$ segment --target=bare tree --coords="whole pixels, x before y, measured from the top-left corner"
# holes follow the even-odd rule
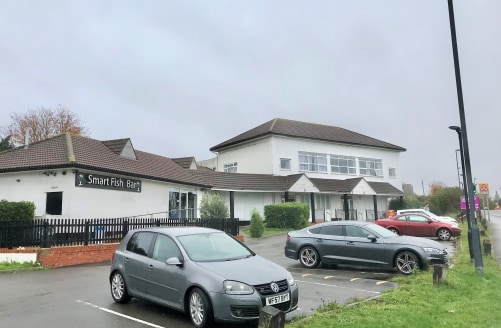
[[[2,127],[0,131],[7,135],[11,136],[11,142],[18,145],[24,143],[27,128],[29,131],[29,141],[30,143],[46,139],[67,132],[75,134],[86,135],[86,129],[82,124],[78,116],[62,105],[58,105],[55,109],[41,106],[36,109],[30,109],[25,113],[14,113],[11,115],[12,123],[6,127]]]

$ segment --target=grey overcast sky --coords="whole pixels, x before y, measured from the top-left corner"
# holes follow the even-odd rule
[[[460,124],[452,51],[447,0],[345,0],[305,1],[291,0],[213,1],[49,0],[0,0],[0,125],[8,125],[12,113],[26,112],[29,108],[65,106],[78,115],[92,138],[102,140],[129,138],[136,149],[170,157],[196,156],[197,161],[214,157],[208,148],[276,117],[341,127],[407,148],[401,157],[403,183],[412,183],[417,194],[428,193],[430,183],[439,182],[451,187],[458,185],[455,149],[459,148],[458,135],[447,126]],[[477,183],[489,183],[491,196],[501,189],[499,133],[501,76],[501,0],[456,1],[454,6],[472,174]]]

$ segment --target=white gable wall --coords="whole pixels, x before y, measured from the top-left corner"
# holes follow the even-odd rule
[[[218,152],[217,165],[217,171],[224,172],[224,165],[237,162],[237,173],[249,173],[268,174],[272,174],[272,168],[273,162],[271,142],[270,138],[256,140],[242,145],[236,146],[230,150],[226,150]]]

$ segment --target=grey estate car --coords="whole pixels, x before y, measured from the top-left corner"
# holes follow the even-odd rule
[[[298,307],[298,287],[290,273],[284,268],[257,255],[242,243],[222,231],[208,228],[188,227],[177,227],[173,228],[149,228],[130,231],[123,239],[114,254],[109,277],[112,297],[116,303],[127,303],[132,296],[157,303],[189,314],[192,324],[198,328],[205,327],[214,322],[242,323],[259,320],[259,311],[263,306],[270,305],[284,312],[290,312]]]
[[[285,256],[299,261],[305,268],[314,268],[321,262],[325,264],[371,267],[391,270],[395,268],[401,273],[410,274],[418,268],[425,269],[430,265],[439,264],[448,265],[449,257],[447,249],[439,242],[424,238],[398,235],[385,228],[373,223],[364,221],[335,221],[314,225],[300,230],[288,232],[284,253],[285,251]]]

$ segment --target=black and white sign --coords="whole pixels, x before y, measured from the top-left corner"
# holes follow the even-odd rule
[[[89,173],[83,173],[79,172],[75,174],[75,187],[82,187],[104,189],[124,191],[135,192],[141,192],[141,181],[118,177],[110,176],[106,176]]]

